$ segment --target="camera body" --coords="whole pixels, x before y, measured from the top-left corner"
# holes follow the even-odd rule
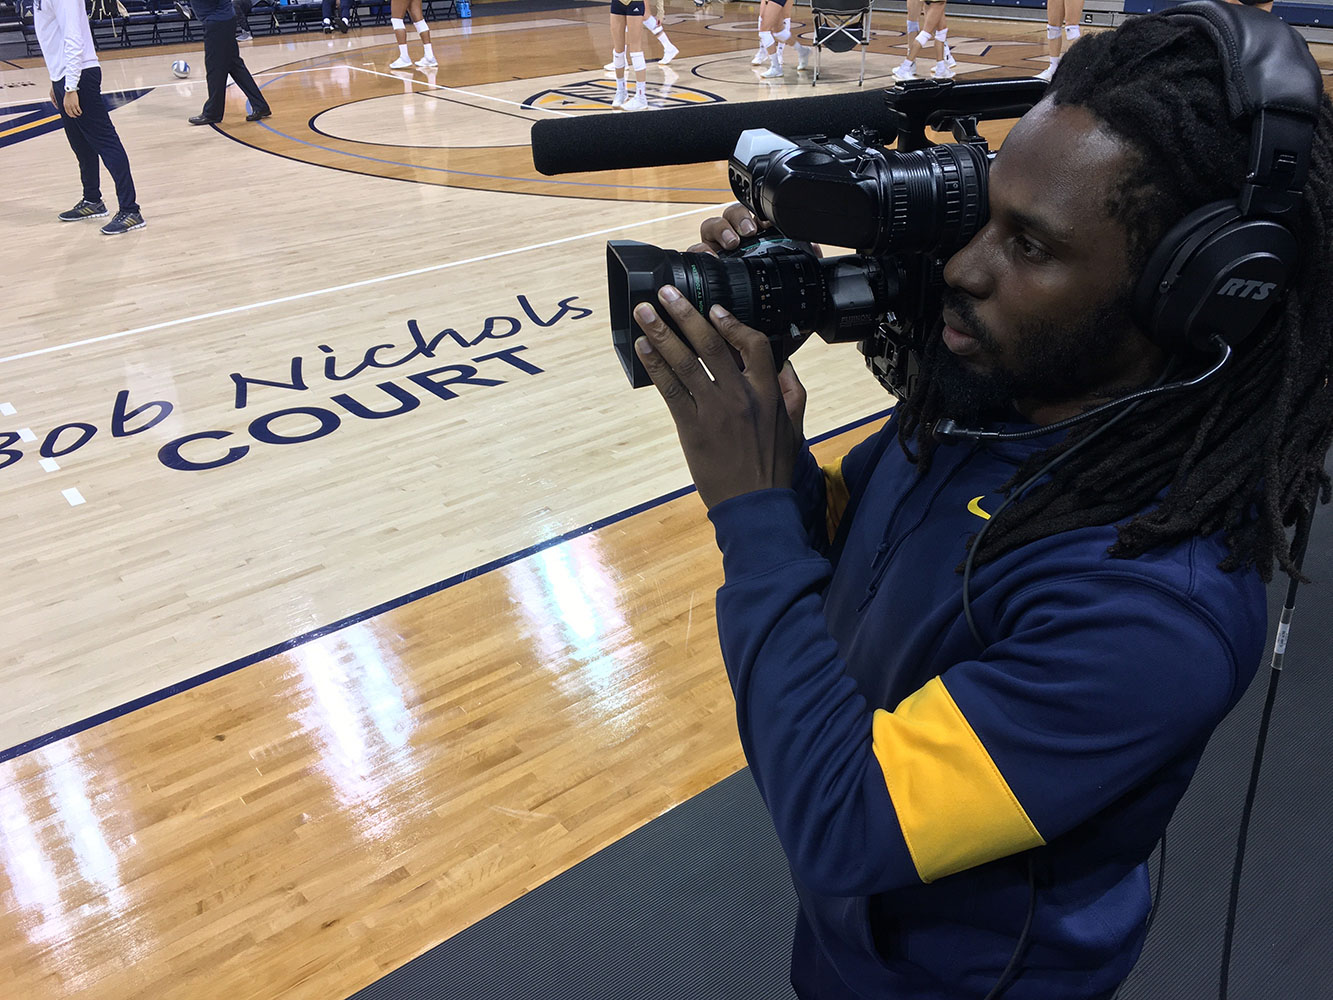
[[[831,343],[857,342],[874,376],[898,398],[911,393],[920,354],[928,336],[938,331],[944,263],[986,223],[990,149],[976,128],[980,120],[1020,117],[1041,99],[1047,83],[1028,78],[971,82],[913,80],[885,91],[891,136],[860,128],[844,136],[783,137],[765,129],[743,132],[728,165],[732,193],[769,229],[723,257],[667,251],[632,241],[609,241],[607,255],[614,346],[634,387],[650,383],[633,350],[633,308],[641,301],[655,302],[657,288],[671,282],[703,313],[716,302],[768,337],[779,367],[811,332]],[[821,259],[811,245],[819,242],[856,249],[853,254]],[[953,133],[955,143],[934,144],[926,137],[926,128]]]

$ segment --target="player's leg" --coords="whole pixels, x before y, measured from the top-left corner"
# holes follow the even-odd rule
[[[642,110],[648,107],[646,89],[646,61],[642,50],[643,18],[645,7],[645,0],[631,0],[626,6],[629,12],[626,21],[627,44],[629,63],[635,79],[635,93],[624,105],[624,109],[629,111]]]
[[[1047,68],[1038,74],[1038,78],[1046,80],[1051,79],[1059,62],[1061,51],[1062,28],[1064,16],[1064,0],[1047,0],[1047,23],[1046,32],[1049,64]]]
[[[810,52],[809,48],[793,37],[790,16],[785,16],[789,8],[784,5],[784,15],[779,31],[775,33],[775,39],[778,43],[778,60],[780,68],[783,62],[783,50],[789,42],[794,45],[798,56],[797,68],[798,72],[807,69]]]
[[[645,14],[642,22],[643,26],[651,32],[661,45],[663,49],[663,55],[658,63],[663,66],[669,64],[679,52],[678,48],[671,42],[660,19],[650,14]]]
[[[610,29],[613,51],[612,65],[616,78],[616,93],[612,107],[621,108],[628,98],[626,80],[627,55],[625,50],[628,16],[625,12],[625,5],[619,0],[611,0]]]
[[[782,77],[781,51],[776,37],[781,31],[781,26],[785,16],[785,6],[777,0],[763,0],[761,8],[761,21],[763,29],[760,33],[760,45],[768,57],[769,67],[760,77],[769,79]]]
[[[924,16],[924,30],[929,31],[933,39],[936,64],[933,75],[937,79],[945,79],[953,77],[954,73],[945,59],[947,31],[946,18],[946,0],[927,0]]]
[[[751,61],[751,65],[766,65],[771,62],[772,50],[774,43],[771,39],[766,43],[765,38],[765,11],[772,0],[759,0],[759,12],[757,18],[756,26],[759,38],[759,46]]]
[[[428,24],[425,20],[421,0],[409,0],[408,11],[413,20],[413,25],[423,45],[424,52],[422,58],[416,62],[416,66],[423,69],[436,67],[438,63],[433,52]]]
[[[394,69],[407,69],[412,67],[413,63],[408,53],[405,17],[407,13],[408,0],[391,0],[390,11],[391,15],[390,22],[398,47],[398,57],[388,65]]]
[[[894,69],[893,74],[897,79],[904,80],[915,77],[915,64],[916,52],[913,48],[913,42],[921,30],[920,22],[924,5],[923,0],[907,0],[905,33],[909,40],[909,47],[908,52],[900,66]]]

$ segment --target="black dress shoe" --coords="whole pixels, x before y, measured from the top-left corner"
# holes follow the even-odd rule
[[[189,123],[196,126],[216,124],[220,123],[221,119],[215,119],[202,114],[189,118]]]
[[[266,107],[262,110],[252,110],[246,117],[246,121],[251,122],[259,121],[264,118],[270,117],[272,113],[271,109]]]

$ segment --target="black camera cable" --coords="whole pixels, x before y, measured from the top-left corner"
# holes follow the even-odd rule
[[[1055,457],[1009,494],[974,537],[964,564],[962,595],[964,614],[975,641],[983,650],[986,645],[975,622],[971,607],[970,584],[975,557],[985,533],[1006,508],[1059,466],[1128,416],[1146,399],[1151,396],[1198,386],[1219,372],[1232,358],[1231,347],[1220,337],[1215,336],[1212,340],[1220,355],[1211,368],[1195,378],[1185,381],[1162,384],[1171,373],[1171,367],[1166,368],[1153,386],[1114,400],[1056,423],[1025,432],[984,432],[958,429],[952,420],[943,420],[933,433],[947,441],[966,439],[979,440],[1025,440],[1066,428],[1114,408],[1124,408],[1085,438]],[[998,1000],[1018,965],[1027,946],[1036,906],[1035,862],[1030,854],[1028,860],[1029,906],[1024,926],[1008,964],[985,1000]],[[1157,888],[1145,936],[1157,912],[1165,867],[1165,840],[1163,836]]]
[[[1287,642],[1301,570],[1309,538],[1317,495],[1308,506],[1302,508],[1298,514],[1291,555],[1295,572],[1290,578],[1277,632],[1270,666],[1269,683],[1263,708],[1249,783],[1243,809],[1233,868],[1219,981],[1219,999],[1227,1000],[1231,960],[1240,886],[1248,835],[1278,683],[1284,665]]]

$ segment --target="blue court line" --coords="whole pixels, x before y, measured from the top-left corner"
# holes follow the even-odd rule
[[[696,488],[691,484],[516,552],[496,559],[295,637],[21,743],[0,752],[0,764],[47,745],[88,730],[199,686],[379,615],[440,592],[584,535],[627,519],[694,492]],[[893,408],[888,408],[851,422],[808,440],[811,445],[887,417]]]
[[[689,193],[730,194],[730,190],[718,188],[668,187],[550,180],[544,177],[517,177],[505,175],[494,175],[447,168],[432,167],[363,155],[337,149],[299,138],[277,129],[261,120],[258,124],[272,133],[297,143],[339,155],[393,166],[492,180],[502,180],[520,183],[534,183],[554,185]],[[261,90],[273,83],[279,82],[292,73],[287,73],[261,84]],[[315,115],[308,123],[312,130],[320,134],[313,124]],[[250,146],[259,150],[263,147]]]

